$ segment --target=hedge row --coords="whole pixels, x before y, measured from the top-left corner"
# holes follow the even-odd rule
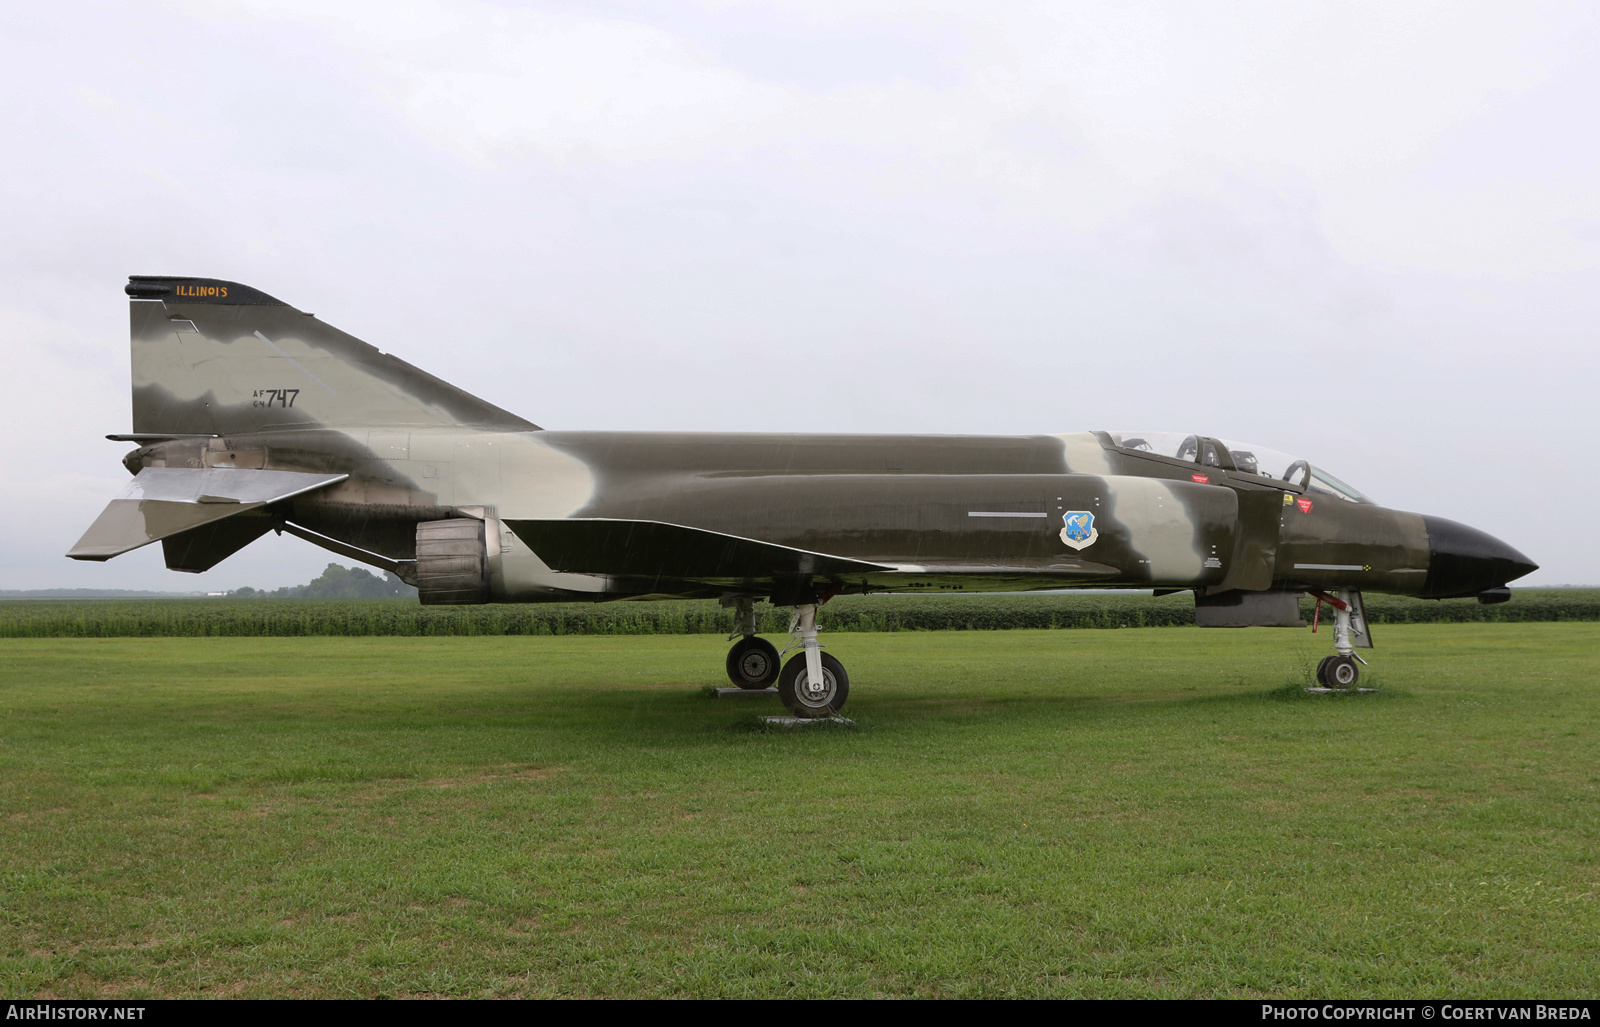
[[[64,600],[0,602],[0,637],[357,636],[727,634],[733,630],[733,612],[712,601],[591,604],[496,605],[475,607],[425,607],[403,600],[334,600],[162,599],[158,600]],[[1193,625],[1193,598],[1188,592],[1164,597],[1092,593],[1084,594],[838,597],[823,607],[819,623],[824,631],[993,630],[1031,628],[1108,628]],[[1600,620],[1600,589],[1518,590],[1510,603],[1484,606],[1473,600],[1427,601],[1384,596],[1367,596],[1366,609],[1373,623]],[[790,611],[758,603],[758,629],[765,634],[785,634]],[[1313,601],[1302,599],[1301,610],[1309,620]]]

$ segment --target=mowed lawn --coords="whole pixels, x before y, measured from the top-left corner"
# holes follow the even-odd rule
[[[761,731],[755,713],[782,713],[775,699],[713,700],[726,645],[713,636],[12,640],[0,642],[0,986],[6,996],[1594,996],[1600,983],[1600,624],[1379,625],[1370,697],[1310,697],[1302,689],[1329,636],[1284,630],[1147,629],[834,635],[826,640],[852,673],[854,728]]]

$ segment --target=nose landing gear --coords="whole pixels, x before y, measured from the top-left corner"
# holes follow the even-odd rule
[[[1347,689],[1355,686],[1359,676],[1359,667],[1354,656],[1332,655],[1323,659],[1317,668],[1316,679],[1325,688]]]
[[[1338,690],[1355,690],[1360,674],[1360,666],[1366,663],[1355,652],[1356,647],[1371,648],[1372,643],[1359,590],[1341,590],[1335,595],[1311,592],[1320,602],[1326,601],[1333,607],[1335,616],[1334,635],[1335,654],[1325,657],[1317,666],[1316,679],[1321,689]]]

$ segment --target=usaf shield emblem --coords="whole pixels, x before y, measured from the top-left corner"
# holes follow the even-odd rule
[[[1075,550],[1081,550],[1093,544],[1098,539],[1098,532],[1094,526],[1094,513],[1086,511],[1069,511],[1064,514],[1064,526],[1059,535],[1064,544]]]

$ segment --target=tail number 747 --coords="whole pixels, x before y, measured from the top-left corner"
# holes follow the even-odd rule
[[[252,394],[253,400],[252,407],[266,407],[277,406],[285,408],[292,408],[300,390],[296,389],[257,389]]]

